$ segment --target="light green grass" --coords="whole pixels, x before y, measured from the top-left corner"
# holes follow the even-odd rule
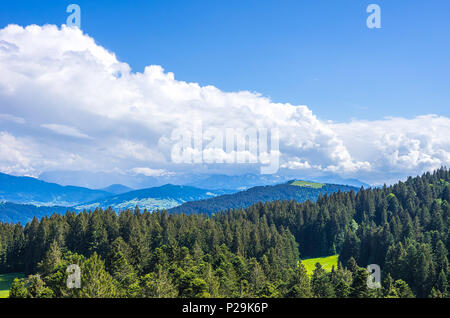
[[[333,265],[337,268],[338,258],[339,255],[334,255],[332,256],[317,258],[306,259],[302,260],[302,262],[305,266],[307,270],[308,274],[312,274],[315,268],[315,265],[317,262],[321,264],[323,268],[327,271],[331,271]]]
[[[318,189],[326,185],[324,184],[312,182],[306,181],[298,180],[293,182],[289,185],[292,185],[302,187],[306,187]]]
[[[9,296],[9,292],[11,285],[15,277],[21,278],[24,277],[24,273],[11,273],[9,274],[0,274],[0,298],[8,298]]]
[[[4,290],[0,291],[0,298],[8,298],[9,296],[9,290]]]

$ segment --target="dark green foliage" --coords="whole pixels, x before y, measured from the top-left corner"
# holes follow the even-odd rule
[[[364,268],[358,268],[352,273],[353,275],[353,281],[350,290],[351,290],[350,295],[350,297],[355,298],[365,298],[368,296],[369,290],[367,286],[367,279],[369,274],[368,273]]]
[[[344,192],[357,190],[357,188],[350,186],[330,184],[326,184],[320,188],[294,186],[289,183],[269,186],[261,186],[253,187],[247,190],[231,194],[227,194],[203,200],[190,201],[169,210],[174,213],[197,214],[201,213],[210,214],[229,209],[245,208],[259,202],[268,202],[278,200],[293,200],[297,202],[316,201],[318,197],[322,195],[334,193],[339,191]]]
[[[450,173],[443,168],[389,187],[336,193],[319,197],[316,202],[275,201],[255,204],[244,209],[227,210],[211,216],[203,215],[170,214],[165,211],[148,212],[125,210],[118,215],[111,209],[51,216],[33,220],[26,225],[0,223],[0,272],[24,272],[33,276],[14,282],[12,295],[18,297],[354,297],[448,297],[450,276],[448,260],[450,244],[449,227],[450,218],[449,189]],[[310,278],[298,258],[323,256],[335,251],[340,254],[339,266],[328,273],[318,266]],[[69,290],[65,287],[66,269],[69,264],[78,264],[85,270],[82,290]],[[367,286],[368,273],[365,268],[368,264],[379,264],[382,272],[382,290],[369,290]]]
[[[311,279],[312,291],[314,296],[320,298],[330,298],[335,297],[335,294],[331,279],[328,277],[330,276],[322,267],[319,263],[316,263],[314,271]]]

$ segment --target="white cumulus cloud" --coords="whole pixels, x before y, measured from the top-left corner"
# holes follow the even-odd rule
[[[43,124],[40,126],[48,129],[58,134],[69,136],[77,138],[91,138],[85,134],[81,132],[76,128],[64,125],[58,124]]]
[[[149,65],[142,73],[132,72],[130,67],[77,28],[50,25],[25,27],[10,25],[0,30],[0,171],[12,173],[39,173],[52,169],[84,170],[93,172],[118,170],[154,176],[176,170],[179,166],[171,158],[174,131],[190,131],[200,122],[204,130],[222,133],[231,128],[240,131],[252,128],[278,129],[279,136],[280,166],[287,173],[300,173],[309,172],[334,173],[379,182],[392,173],[399,175],[416,173],[450,163],[450,144],[448,140],[450,119],[428,114],[413,119],[391,118],[375,121],[352,121],[345,124],[319,120],[307,106],[275,102],[260,94],[246,91],[224,92],[216,87],[178,81],[173,74],[156,65]],[[204,152],[211,158],[224,158],[228,156],[220,146],[209,148]],[[210,163],[224,173],[233,173],[235,166]]]

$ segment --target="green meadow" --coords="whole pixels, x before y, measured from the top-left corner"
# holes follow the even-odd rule
[[[15,277],[21,278],[24,277],[24,273],[11,273],[9,274],[0,274],[0,298],[8,298],[9,296],[9,292],[11,285]]]
[[[308,187],[316,189],[322,188],[325,184],[318,183],[305,181],[299,180],[292,182],[290,185],[302,187]]]
[[[339,255],[332,255],[332,256],[317,258],[306,259],[302,260],[302,262],[305,266],[309,275],[311,275],[313,272],[316,263],[320,263],[325,270],[327,271],[331,271],[333,265],[337,268],[338,258]]]

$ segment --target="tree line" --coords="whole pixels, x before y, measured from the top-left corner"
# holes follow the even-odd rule
[[[118,214],[111,209],[56,214],[25,224],[0,224],[0,272],[25,272],[29,277],[14,282],[11,297],[449,297],[449,272],[448,268],[450,196],[450,173],[445,167],[436,171],[389,186],[323,195],[315,202],[276,201],[256,204],[244,209],[232,209],[213,214],[174,214],[163,211],[126,210]],[[308,275],[300,259],[337,254],[340,263],[328,273],[318,264],[312,275]],[[369,264],[378,264],[382,271],[382,289],[368,289],[366,282],[368,273],[364,268]],[[80,289],[68,289],[66,267],[71,264],[77,264],[81,267],[82,281]]]

